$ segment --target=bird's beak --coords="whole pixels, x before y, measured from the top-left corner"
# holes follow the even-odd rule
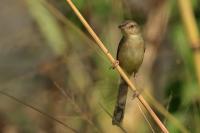
[[[126,26],[124,24],[120,24],[118,27],[120,29],[122,29]]]

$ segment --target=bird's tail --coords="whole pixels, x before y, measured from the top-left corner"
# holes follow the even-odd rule
[[[112,120],[112,124],[115,125],[119,125],[123,119],[124,115],[125,108],[127,95],[128,90],[128,86],[126,82],[125,82],[122,78],[119,86],[119,90],[117,98],[117,100],[113,116]]]

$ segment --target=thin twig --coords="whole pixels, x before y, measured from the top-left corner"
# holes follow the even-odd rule
[[[0,91],[0,95],[1,94],[7,97],[8,97],[13,100],[25,106],[30,108],[46,117],[54,121],[55,121],[60,124],[67,128],[76,133],[78,133],[78,131],[69,126],[63,122],[53,117],[47,113],[42,111],[39,109],[33,106],[26,103],[21,100],[20,100],[17,98],[13,96],[2,91]]]
[[[71,0],[66,0],[66,1],[70,6],[74,12],[77,16],[88,31],[91,35],[95,41],[98,46],[100,47],[104,54],[108,57],[109,61],[113,64],[115,63],[115,60],[108,50],[96,34],[85,19],[84,18],[76,7],[72,2]],[[138,99],[142,104],[145,108],[150,114],[154,120],[160,128],[164,133],[168,133],[168,130],[166,128],[154,112],[144,98],[140,95],[137,97]],[[137,90],[135,86],[132,83],[128,77],[119,65],[117,65],[116,68],[119,73],[121,76],[127,83],[130,87],[130,88],[132,91],[136,91]]]
[[[150,122],[145,114],[139,104],[138,102],[137,105],[139,109],[145,120],[149,126],[152,132],[152,133],[156,133],[155,132]]]
[[[167,111],[169,112],[170,105],[172,100],[173,95],[172,91],[171,94],[169,96],[166,108]],[[165,117],[165,120],[164,118],[163,122],[165,125],[167,121],[167,117]]]

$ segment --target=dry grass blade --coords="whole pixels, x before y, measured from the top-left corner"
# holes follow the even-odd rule
[[[84,18],[76,7],[72,2],[71,0],[66,0],[66,1],[70,6],[74,12],[77,16],[88,31],[91,35],[97,44],[101,49],[106,56],[107,56],[109,60],[113,65],[115,62],[115,60],[108,50],[96,34]],[[164,133],[168,133],[168,131],[164,125],[157,116],[146,101],[140,94],[137,98],[138,98],[138,99],[142,104],[145,108],[150,114],[154,120],[160,128]],[[116,67],[117,71],[119,72],[122,77],[127,83],[130,87],[131,90],[133,91],[137,91],[136,87],[134,86],[128,77],[119,65],[117,66]]]
[[[54,121],[55,121],[60,124],[69,129],[73,132],[78,133],[78,131],[69,126],[63,122],[53,117],[45,112],[42,111],[35,107],[24,102],[13,96],[2,91],[0,91],[1,94],[7,97],[8,97],[13,100],[19,103],[24,105],[25,106],[30,108],[46,117]]]

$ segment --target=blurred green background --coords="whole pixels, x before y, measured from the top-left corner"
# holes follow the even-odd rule
[[[132,98],[132,92],[130,91],[128,96],[125,117],[121,128],[112,125],[111,118],[115,104],[118,90],[119,79],[119,75],[115,70],[109,69],[111,65],[105,56],[97,46],[93,40],[69,6],[65,0],[60,1],[54,0],[1,0],[0,9],[0,80],[1,87],[0,90],[20,100],[61,121],[81,133],[110,132],[118,133],[123,132],[133,133],[153,132],[145,120],[138,105],[138,101]],[[136,86],[152,107],[164,123],[170,132],[175,133],[185,132],[200,133],[200,87],[198,86],[197,77],[193,56],[193,52],[190,47],[190,42],[181,18],[178,2],[170,0],[82,0],[72,0],[89,23],[105,44],[115,58],[118,44],[121,38],[121,34],[117,26],[125,20],[129,19],[134,20],[141,25],[146,45],[146,49],[144,61],[136,77]],[[14,100],[7,96],[0,94],[0,132],[5,133],[69,133],[74,132],[53,120],[49,119],[44,115]],[[200,24],[200,0],[191,0],[192,4],[192,8],[198,27]],[[140,106],[150,122],[155,132],[160,132],[160,130],[153,121],[144,108]]]

